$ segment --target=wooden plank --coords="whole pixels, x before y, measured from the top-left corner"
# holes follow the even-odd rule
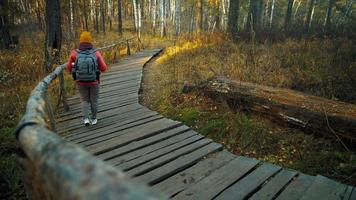
[[[118,122],[124,122],[134,117],[136,117],[140,115],[144,115],[148,113],[156,113],[157,112],[151,111],[143,107],[142,108],[134,110],[129,112],[123,113],[120,115],[112,115],[105,118],[99,118],[99,120],[100,120],[98,124],[94,126],[85,127],[82,123],[74,124],[70,127],[67,127],[63,130],[57,131],[57,133],[64,135],[68,133],[72,134],[70,135],[77,134],[81,134],[84,132],[92,130],[98,128],[102,127],[109,126]]]
[[[156,128],[151,126],[149,130],[137,130],[136,132],[132,132],[129,134],[125,134],[120,137],[116,137],[109,140],[105,141],[86,147],[87,151],[96,155],[112,150],[121,146],[123,146],[133,141],[134,141],[150,137],[164,131],[175,128],[176,127],[181,125],[182,124],[171,120],[167,120],[167,121],[161,124],[157,124]]]
[[[128,124],[121,126],[123,125],[118,125],[116,124],[107,128],[99,129],[101,130],[96,132],[96,133],[88,135],[85,136],[80,138],[75,139],[71,140],[76,143],[81,143],[88,142],[91,140],[99,138],[105,139],[104,136],[106,136],[114,132],[120,132],[124,130],[132,128],[146,124],[151,123],[155,121],[163,119],[163,116],[157,115],[137,121],[133,123]]]
[[[158,134],[141,140],[135,141],[119,148],[117,148],[111,151],[98,155],[97,157],[103,160],[107,160],[124,154],[152,144],[165,140],[169,138],[187,131],[191,129],[190,128],[186,126],[183,125]]]
[[[348,186],[344,194],[343,199],[344,200],[349,200],[351,196],[353,189],[353,187],[352,186]],[[356,200],[356,198],[354,199]]]
[[[138,104],[131,104],[129,105],[105,111],[99,112],[98,111],[97,117],[100,121],[99,122],[107,118],[117,115],[121,115],[121,119],[122,118],[125,116],[130,116],[132,112],[133,111],[144,112],[148,109]],[[76,129],[80,127],[83,127],[83,123],[82,118],[77,118],[57,125],[58,129],[58,130],[65,131],[72,130]]]
[[[168,139],[140,149],[115,158],[107,161],[113,165],[123,165],[123,163],[132,161],[133,160],[138,160],[142,162],[145,160],[153,159],[160,156],[163,149],[169,149],[173,151],[185,145],[190,144],[194,142],[203,138],[203,136],[199,135],[197,135],[197,133],[193,131],[188,131]],[[143,159],[140,157],[144,156],[145,158]],[[176,148],[171,148],[174,147]]]
[[[316,177],[308,175],[302,174],[298,174],[300,175],[295,178],[294,178],[292,182],[288,185],[276,199],[281,200],[299,200],[303,195],[307,189],[309,187],[310,187]]]
[[[131,162],[127,162],[123,164],[118,166],[121,169],[125,171],[129,170],[127,173],[132,176],[138,176],[148,172],[152,170],[181,156],[196,150],[212,142],[210,139],[204,139],[196,141],[187,140],[186,142],[186,146],[181,147],[177,146],[179,145],[177,142],[177,145],[173,145],[171,146],[176,146],[178,148],[173,148],[174,151],[167,151],[167,154],[163,154],[161,157],[154,156],[155,159],[151,160],[147,159],[146,157],[146,156],[140,159],[136,159]],[[160,152],[161,151],[157,151],[156,153]],[[147,155],[147,157],[150,156],[152,155]],[[190,143],[193,142],[195,143]],[[146,162],[141,162],[144,161]]]
[[[91,126],[86,129],[77,130],[76,133],[65,137],[66,140],[70,141],[74,140],[94,134],[98,132],[110,130],[112,126],[113,127],[118,127],[134,123],[138,121],[144,120],[155,116],[159,116],[161,117],[162,116],[157,114],[159,113],[153,112],[146,112],[141,115],[137,115],[132,117],[132,118],[125,120],[115,121],[114,123],[106,124],[98,124],[95,126]]]
[[[140,176],[133,180],[138,180],[147,184],[151,185],[163,180],[193,165],[208,155],[216,152],[222,150],[223,146],[220,144],[216,143],[212,143],[210,144],[205,146],[197,150],[185,155],[181,156],[174,160],[160,167]]]
[[[109,141],[112,139],[116,138],[125,134],[138,134],[148,132],[161,132],[165,130],[170,129],[170,127],[176,126],[180,123],[164,118],[146,123],[132,127],[125,129],[120,128],[122,127],[115,128],[111,130],[104,132],[103,133],[101,137],[97,137],[91,140],[80,143],[80,145],[86,146],[95,145],[101,145],[101,143],[105,143],[105,141]]]
[[[347,186],[345,185],[332,180],[320,175],[317,175],[314,182],[312,184],[306,191],[303,195],[301,199],[302,200],[312,200],[316,199],[331,200],[341,200],[347,188]]]
[[[195,165],[173,176],[172,176],[157,184],[152,186],[153,190],[163,193],[170,197],[180,192],[189,187],[189,186],[198,182],[202,179],[211,174],[212,172],[226,164],[234,158],[237,157],[224,149],[223,151],[210,155],[209,157],[199,162]]]
[[[222,191],[229,186],[238,180],[256,166],[260,162],[257,160],[239,156],[228,163],[224,166],[218,169],[208,176],[175,196],[174,199],[211,199]]]
[[[269,178],[279,171],[282,167],[274,165],[273,164],[265,163],[264,164],[260,166],[245,177],[222,192],[216,199],[244,199],[250,195]]]
[[[98,110],[97,113],[101,113],[106,111],[110,111],[114,109],[131,105],[137,105],[138,103],[138,102],[137,98],[133,98],[131,99],[126,100],[128,101],[118,102],[110,102],[110,104],[109,105],[105,104],[101,104],[98,106]],[[81,108],[78,107],[78,109],[72,111],[71,115],[69,115],[58,120],[58,123],[62,123],[68,121],[78,119],[82,119],[83,115],[82,114]]]
[[[249,197],[250,200],[269,199],[273,199],[276,195],[279,192],[298,174],[296,171],[284,170],[283,170],[280,172],[263,186],[263,187],[250,198]]]
[[[356,200],[356,188],[353,188],[353,190],[349,198],[349,200]]]

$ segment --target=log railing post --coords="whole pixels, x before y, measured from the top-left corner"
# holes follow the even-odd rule
[[[127,48],[127,55],[131,55],[130,49],[129,40],[126,40]]]
[[[62,71],[59,75],[60,94],[59,101],[61,100],[65,111],[69,111],[69,106],[67,102],[67,96],[65,87],[64,72]],[[56,104],[59,105],[59,104],[60,103]]]
[[[49,119],[50,119],[51,128],[55,133],[56,131],[56,125],[55,114],[54,114],[51,102],[50,94],[49,96],[48,91],[46,91],[44,97],[45,95],[45,100],[46,108],[48,115]]]

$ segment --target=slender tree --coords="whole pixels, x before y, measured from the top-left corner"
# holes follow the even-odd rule
[[[123,32],[122,16],[122,0],[118,0],[118,31],[121,36]]]
[[[87,9],[88,5],[87,4],[87,0],[83,0],[83,8],[84,20],[84,24],[85,30],[89,31],[87,30],[89,30],[88,23],[88,16]]]
[[[294,3],[294,0],[289,0],[288,3],[287,10],[286,14],[284,27],[286,31],[288,29],[291,23],[292,16],[292,12]]]
[[[203,0],[196,0],[196,10],[197,8],[196,13],[196,31],[199,32],[203,29]]]
[[[1,37],[0,41],[5,48],[9,48],[11,43],[11,37],[9,29],[9,25],[7,13],[8,13],[8,2],[7,0],[3,0],[1,1],[0,2],[0,33]]]
[[[45,55],[45,63],[44,65],[47,72],[51,71],[53,63],[54,64],[58,64],[60,60],[61,41],[62,37],[61,22],[61,16],[60,12],[61,12],[60,4],[59,0],[46,0],[46,30],[45,49],[44,47]]]
[[[240,8],[240,0],[230,0],[230,4],[229,11],[228,20],[227,31],[230,36],[232,36],[233,39],[237,39],[239,28],[239,23],[238,25],[239,20]]]
[[[106,14],[105,10],[106,0],[101,0],[100,9],[101,13],[102,29],[102,30],[105,35],[106,31],[106,27],[105,25],[106,21],[105,17],[106,19]]]
[[[272,27],[274,15],[275,4],[275,0],[272,0],[272,2],[270,12],[270,13],[269,28],[272,29]]]
[[[305,25],[304,25],[307,31],[308,32],[311,26],[311,24],[314,12],[315,0],[309,0],[308,11],[305,21]]]
[[[330,32],[331,26],[332,11],[335,3],[335,0],[329,0],[328,8],[327,10],[325,19],[324,24],[324,28],[326,33],[328,34]]]

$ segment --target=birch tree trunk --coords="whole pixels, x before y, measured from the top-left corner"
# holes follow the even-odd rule
[[[137,33],[138,29],[138,14],[137,11],[138,13],[137,9],[137,5],[136,1],[139,1],[137,0],[133,0],[133,6],[134,12],[134,16],[135,30]]]
[[[123,33],[122,17],[122,0],[118,0],[118,31],[121,36]]]
[[[165,22],[166,18],[165,20],[166,10],[166,0],[161,0],[160,3],[161,3],[160,7],[161,21],[161,37],[162,37],[166,36],[166,31]]]
[[[152,26],[154,36],[156,33],[156,22],[157,12],[158,14],[157,9],[157,0],[152,0]]]
[[[62,37],[61,22],[60,8],[60,4],[59,0],[46,0],[46,32],[45,49],[44,47],[45,55],[45,59],[44,63],[45,69],[49,73],[52,69],[52,65],[56,63],[57,64],[59,64],[60,59],[61,41]]]
[[[274,14],[275,4],[275,0],[272,0],[271,9],[270,13],[269,28],[272,29],[273,20]]]
[[[311,25],[314,12],[314,10],[315,0],[309,0],[308,12],[305,20],[305,27],[307,32],[309,32]]]
[[[176,36],[179,36],[180,32],[181,24],[181,3],[182,2],[178,1],[176,2],[175,3],[175,30]]]
[[[286,15],[285,22],[284,26],[285,30],[288,30],[291,22],[292,14],[293,7],[294,3],[294,0],[289,0],[288,3]]]
[[[73,15],[74,11],[73,4],[73,0],[71,0],[69,1],[70,11],[70,33],[71,37],[74,37],[74,13]]]
[[[140,0],[136,0],[137,4],[138,16],[138,38],[142,37],[141,36],[141,22],[142,24],[141,19],[141,14],[143,13],[140,11],[144,9],[141,8],[141,4]]]
[[[239,27],[239,23],[240,5],[240,0],[230,0],[229,14],[228,19],[227,31],[230,36],[234,39],[236,40],[238,36]]]

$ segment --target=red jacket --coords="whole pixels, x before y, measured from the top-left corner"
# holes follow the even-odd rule
[[[98,64],[98,68],[101,72],[105,72],[107,70],[107,66],[100,52],[98,51],[96,51],[97,62]],[[68,60],[67,65],[67,69],[70,73],[72,72],[73,64],[75,61],[77,56],[77,52],[76,51],[72,51]],[[90,82],[86,82],[76,81],[78,85],[98,85],[100,82],[100,78],[99,81]]]

